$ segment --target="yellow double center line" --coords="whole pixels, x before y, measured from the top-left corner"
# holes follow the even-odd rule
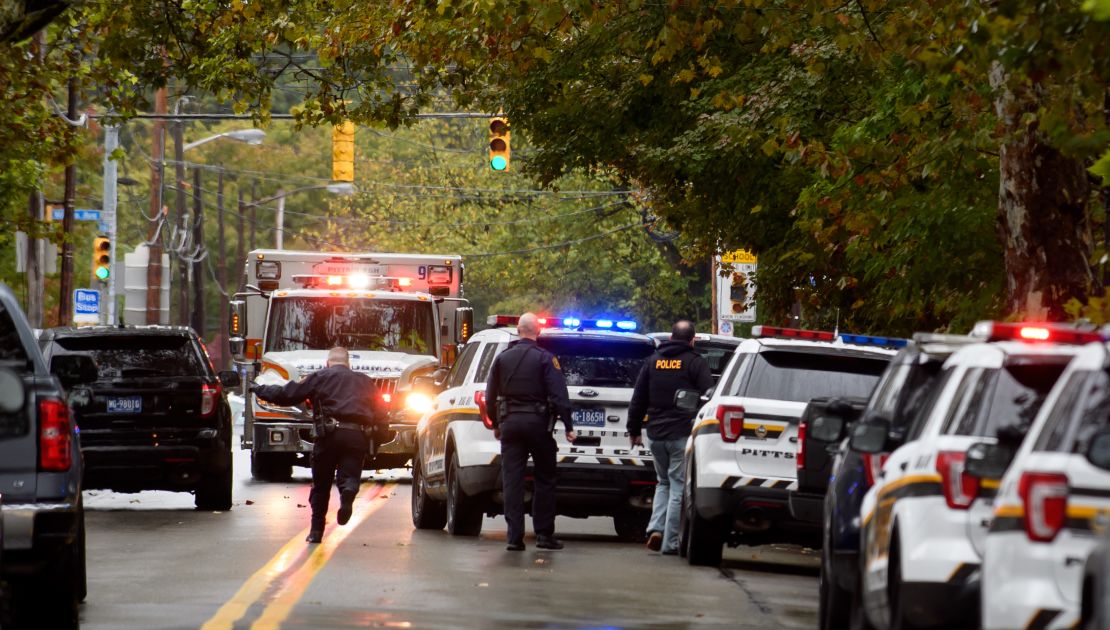
[[[277,592],[265,607],[259,617],[251,626],[252,630],[273,630],[286,620],[314,578],[325,566],[341,543],[367,518],[386,502],[375,500],[396,484],[388,483],[376,485],[364,492],[347,525],[330,529],[320,544],[313,546],[302,563],[287,577],[283,579]],[[202,630],[231,630],[236,622],[242,619],[251,607],[268,592],[277,580],[287,573],[306,552],[307,527],[288,541],[267,563],[247,579],[240,589],[202,626]]]

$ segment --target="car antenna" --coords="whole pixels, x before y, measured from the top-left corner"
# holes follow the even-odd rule
[[[839,315],[840,309],[836,307],[836,315],[834,327],[834,337],[839,337]]]

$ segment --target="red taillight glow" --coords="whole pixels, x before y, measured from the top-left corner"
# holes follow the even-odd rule
[[[805,421],[801,421],[798,428],[797,438],[798,448],[796,458],[796,467],[799,471],[805,468],[806,458],[806,446],[807,422]]]
[[[751,337],[777,337],[830,342],[835,340],[836,336],[834,332],[828,331],[821,331],[767,326],[763,325],[752,326]]]
[[[381,394],[381,398],[383,402],[387,404],[387,405],[392,403],[392,394],[388,392],[386,392]]]
[[[1065,525],[1068,494],[1068,480],[1066,475],[1058,473],[1024,472],[1019,480],[1019,492],[1024,508],[1024,526],[1028,539],[1037,542],[1051,542]]]
[[[343,276],[329,275],[326,279],[326,284],[329,286],[340,286],[344,284],[344,280]]]
[[[942,490],[948,507],[954,509],[968,509],[978,495],[979,485],[979,479],[965,473],[964,468],[966,452],[942,451],[937,454],[936,463],[936,468],[941,477]]]
[[[202,384],[201,395],[201,407],[200,412],[202,416],[210,416],[215,412],[221,393],[221,386],[218,384],[214,385]]]
[[[397,284],[401,287],[410,287],[412,284],[412,278],[402,277],[398,279]]]
[[[492,420],[488,415],[485,391],[480,390],[475,393],[474,398],[479,410],[483,425],[488,429],[492,429],[494,428]]]
[[[717,408],[716,413],[716,417],[719,422],[719,428],[722,439],[726,442],[732,443],[737,441],[741,435],[743,429],[744,415],[744,411],[743,407],[722,405]]]
[[[39,416],[39,468],[44,471],[65,471],[70,468],[72,461],[72,443],[70,417],[68,407],[62,400],[47,398],[39,400],[38,406]]]
[[[862,455],[862,462],[868,487],[874,486],[876,481],[880,477],[880,473],[889,455],[888,453],[874,454],[868,454],[866,453]]]
[[[985,321],[976,325],[971,335],[985,338],[989,341],[1009,341],[1017,340],[1035,342],[1045,342],[1080,345],[1093,342],[1101,341],[1101,337],[1098,333],[1079,330],[1063,325],[1039,323],[1008,323]]]
[[[1048,340],[1050,336],[1049,330],[1045,328],[1024,326],[1020,328],[1019,335],[1022,339],[1033,340]]]

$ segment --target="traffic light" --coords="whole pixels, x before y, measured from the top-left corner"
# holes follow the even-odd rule
[[[508,118],[499,116],[491,119],[490,123],[489,164],[491,169],[495,171],[508,171],[510,164],[510,132]]]
[[[355,124],[351,121],[345,121],[333,127],[333,165],[332,182],[354,183],[355,135]]]
[[[92,256],[92,274],[95,279],[101,281],[108,281],[110,274],[110,263],[111,243],[109,238],[102,235],[98,235],[93,239]]]

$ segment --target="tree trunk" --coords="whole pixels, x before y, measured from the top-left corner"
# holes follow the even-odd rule
[[[1089,260],[1092,242],[1088,204],[1091,190],[1083,164],[1053,148],[1035,124],[1022,123],[1022,115],[1037,111],[1036,87],[1023,86],[1015,90],[1009,88],[1002,66],[996,65],[991,74],[991,83],[996,93],[995,107],[1008,135],[1000,150],[999,231],[1003,246],[1007,280],[1006,313],[1028,320],[1064,321],[1070,318],[1063,306],[1073,298],[1084,301],[1092,285],[1093,276]]]

